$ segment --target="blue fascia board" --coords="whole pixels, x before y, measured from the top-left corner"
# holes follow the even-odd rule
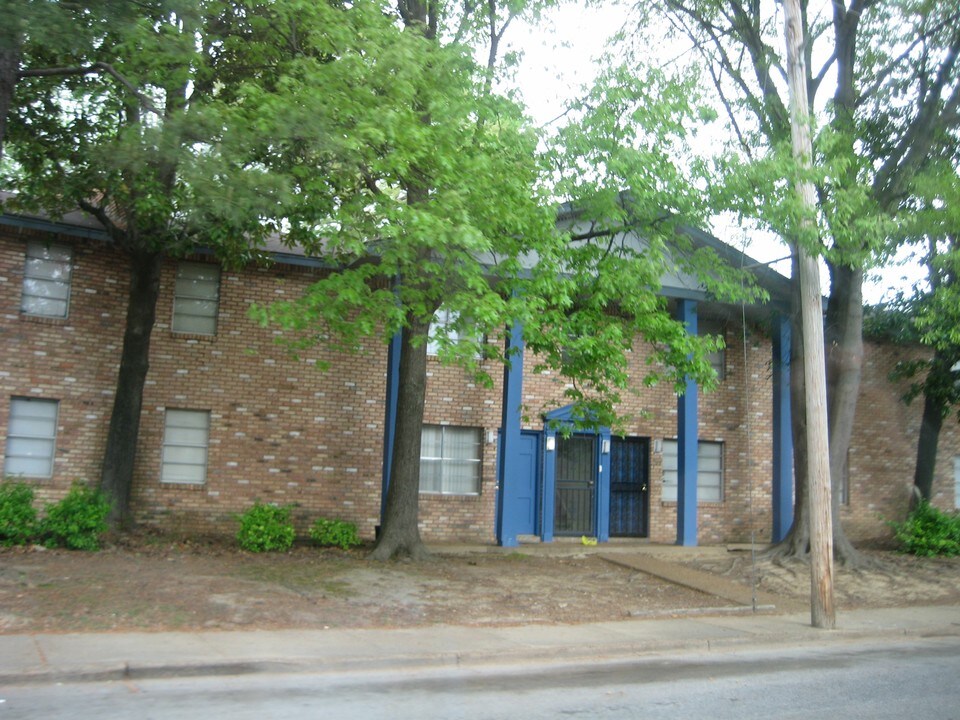
[[[0,217],[0,224],[20,228],[43,231],[55,234],[72,236],[87,239],[93,239],[105,241],[110,241],[110,237],[105,229],[52,221],[41,218],[3,213]]]

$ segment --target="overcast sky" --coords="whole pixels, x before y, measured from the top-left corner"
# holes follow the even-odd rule
[[[515,81],[523,96],[532,117],[539,125],[547,125],[563,113],[566,101],[577,94],[578,89],[595,77],[596,61],[603,53],[609,36],[621,29],[629,12],[622,4],[608,3],[601,7],[584,7],[580,5],[566,5],[551,12],[549,18],[537,27],[525,26],[511,27],[507,35],[513,47],[522,49],[524,54]],[[897,289],[911,287],[922,275],[914,263],[906,262],[877,272],[878,279],[867,283],[864,288],[866,303],[880,302],[889,288]],[[762,262],[769,262],[788,255],[785,246],[777,239],[758,237],[755,233],[747,237],[747,254]],[[746,234],[734,226],[717,225],[714,230],[723,241],[741,248]],[[771,265],[785,275],[789,275],[789,261]],[[828,291],[827,279],[824,275],[823,284],[824,295]],[[907,259],[904,253],[900,258],[901,263]]]

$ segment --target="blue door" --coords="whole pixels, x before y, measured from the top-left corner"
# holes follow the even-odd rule
[[[648,507],[649,441],[645,438],[613,438],[611,454],[610,536],[633,537],[648,537]]]
[[[515,473],[511,473],[511,477],[516,484],[515,507],[516,512],[517,534],[532,535],[537,533],[537,524],[538,492],[540,476],[540,433],[524,431],[520,435],[519,451],[517,456],[518,466]]]

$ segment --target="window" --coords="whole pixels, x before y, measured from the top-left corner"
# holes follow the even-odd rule
[[[700,441],[698,445],[698,467],[697,490],[698,502],[721,502],[723,498],[723,443]],[[678,479],[678,444],[676,440],[664,440],[662,457],[664,474],[662,501],[677,501]]]
[[[21,311],[26,315],[57,318],[64,318],[68,316],[72,269],[72,249],[68,246],[56,244],[46,244],[39,241],[31,241],[27,243],[21,304]]]
[[[166,483],[201,484],[205,483],[210,420],[209,411],[167,409],[165,416],[165,428],[162,452],[161,481]]]
[[[476,332],[465,332],[463,328],[457,328],[459,317],[458,313],[442,307],[436,311],[433,321],[430,326],[427,349],[428,355],[437,356],[444,345],[449,345],[462,342],[467,343],[472,343],[480,340]]]
[[[205,263],[179,262],[175,290],[173,331],[185,333],[205,335],[216,335],[217,328],[220,282],[220,266]]]
[[[481,429],[425,425],[422,432],[420,472],[420,492],[464,495],[479,494],[480,490],[481,438]]]
[[[11,399],[4,468],[4,475],[18,475],[48,478],[53,476],[53,469],[59,401],[15,397]]]
[[[722,347],[717,350],[706,354],[706,358],[716,373],[719,381],[725,380],[725,347]],[[701,320],[699,324],[699,334],[717,336],[725,342],[725,328],[720,322],[705,320]]]

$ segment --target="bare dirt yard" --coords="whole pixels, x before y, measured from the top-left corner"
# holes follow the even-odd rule
[[[514,552],[446,552],[441,547],[434,562],[379,564],[366,559],[367,548],[347,552],[303,546],[282,554],[248,554],[222,541],[177,540],[152,536],[132,536],[94,554],[26,547],[0,550],[0,633],[293,628],[396,627],[433,624],[498,625],[574,623],[687,612],[707,612],[731,606],[727,601],[613,564],[601,558],[602,548],[565,548],[547,555],[521,548]],[[874,550],[870,554],[875,566],[863,571],[838,570],[837,603],[840,608],[960,603],[960,559],[922,560]],[[803,563],[779,565],[767,561],[751,562],[751,553],[714,549],[703,554],[667,554],[663,557],[786,597],[809,598],[809,574]]]

